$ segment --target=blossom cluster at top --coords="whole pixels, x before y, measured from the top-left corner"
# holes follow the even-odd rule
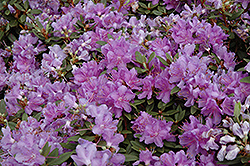
[[[17,5],[10,4],[6,5],[13,16],[20,11],[20,4],[29,2],[30,11],[43,11],[39,14],[33,14],[33,17],[26,17],[25,28],[21,31],[19,37],[12,45],[0,50],[0,90],[4,92],[4,97],[1,101],[0,106],[3,111],[0,115],[1,135],[1,152],[0,161],[2,165],[64,165],[71,164],[93,166],[139,164],[162,166],[179,165],[192,166],[219,165],[228,160],[238,160],[243,163],[250,162],[250,146],[249,142],[250,118],[249,110],[250,96],[250,88],[249,83],[242,81],[250,71],[250,62],[240,71],[234,70],[239,63],[235,57],[235,52],[230,51],[228,42],[230,37],[229,32],[216,23],[216,19],[209,20],[212,12],[234,9],[243,13],[235,26],[242,27],[250,27],[249,4],[246,0],[229,1],[217,0],[193,1],[169,0],[146,2],[153,5],[165,5],[165,9],[173,12],[165,16],[151,17],[147,15],[138,14],[137,11],[142,2],[131,0],[126,2],[114,0],[105,4],[86,0],[64,6],[64,1],[54,0],[48,1],[24,0]],[[192,115],[189,110],[194,108],[198,111]],[[176,143],[180,146],[167,148],[171,145]],[[226,20],[226,25],[231,22]],[[223,12],[222,17],[226,17]]]

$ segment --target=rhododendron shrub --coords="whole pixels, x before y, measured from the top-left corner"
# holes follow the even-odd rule
[[[89,166],[124,165],[168,166],[182,165],[189,166],[246,165],[250,164],[250,115],[249,111],[250,99],[250,36],[250,3],[246,0],[198,0],[194,1],[168,0],[109,0],[105,1],[77,0],[52,0],[48,1],[24,0],[6,0],[0,3],[0,128],[0,165],[85,165]]]

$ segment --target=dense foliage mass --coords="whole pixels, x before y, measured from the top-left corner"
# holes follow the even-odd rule
[[[250,164],[250,115],[249,111],[250,101],[250,52],[250,0],[139,0],[81,0],[5,0],[0,3],[0,92],[0,143],[0,161],[2,166],[35,165],[79,165],[96,166],[115,165],[190,166],[245,165]]]

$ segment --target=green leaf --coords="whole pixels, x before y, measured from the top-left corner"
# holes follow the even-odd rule
[[[76,148],[77,144],[71,143],[60,143],[60,145],[64,148],[74,150]]]
[[[15,5],[17,9],[21,11],[25,11],[25,9],[20,5],[16,3],[13,5]]]
[[[250,62],[250,59],[243,58],[245,62],[246,61],[247,63]]]
[[[103,41],[97,41],[96,43],[102,46],[107,44],[107,42]]]
[[[175,118],[177,122],[179,122],[184,118],[185,114],[185,110],[181,111],[180,113],[176,114],[175,113]]]
[[[151,112],[154,108],[154,103],[150,105],[147,105],[146,108],[146,112]]]
[[[81,136],[85,134],[87,131],[88,130],[82,130],[80,131],[79,132],[79,133]]]
[[[173,115],[179,112],[178,110],[170,110],[166,112],[161,113],[163,114],[161,115],[169,116]]]
[[[166,57],[169,61],[170,59],[170,61],[172,64],[173,60],[171,56],[167,53],[166,52]]]
[[[246,77],[245,77],[240,80],[240,82],[246,83],[250,83],[250,76]]]
[[[241,158],[239,157],[235,158],[237,159],[231,160],[226,160],[217,162],[217,164],[230,165],[237,164],[242,165],[240,164],[241,162]]]
[[[51,160],[51,161],[46,164],[50,165],[60,165],[61,164],[70,158],[70,156],[74,153],[72,152],[67,152],[62,154],[57,158],[55,158]]]
[[[159,11],[163,13],[166,13],[166,9],[165,6],[159,6],[157,7],[158,11]]]
[[[11,130],[15,130],[15,128],[17,124],[13,122],[8,122],[8,126],[9,126]]]
[[[29,2],[30,1],[26,0],[24,4],[24,8],[26,11],[29,7]]]
[[[233,32],[228,32],[229,36],[229,39],[234,39],[235,37],[235,33]]]
[[[120,133],[125,134],[132,134],[132,132],[128,130],[124,130]]]
[[[192,115],[195,114],[198,109],[197,110],[195,106],[191,106],[191,110],[190,110]]]
[[[131,114],[127,114],[129,113],[124,112],[124,115],[128,118],[126,119],[131,120]]]
[[[210,15],[209,18],[210,19],[221,17],[221,15]]]
[[[126,148],[126,152],[129,153],[133,150],[132,149],[131,146],[132,148],[131,144],[128,144]]]
[[[107,0],[101,0],[100,2],[104,4],[105,5],[107,5]]]
[[[224,14],[230,17],[234,16],[233,15],[233,14],[225,11]],[[230,19],[230,18],[229,17],[229,19]]]
[[[146,60],[147,60],[145,56],[143,55],[141,55],[141,53],[137,51],[136,50],[135,54],[137,62],[141,63],[141,64],[145,62],[146,64]]]
[[[153,52],[152,54],[151,52],[149,59],[148,58],[148,63],[150,63],[155,56],[155,52]]]
[[[137,67],[133,67],[136,69],[137,73],[139,73],[140,74],[145,72],[149,70],[148,69],[144,69]]]
[[[126,149],[122,148],[120,148],[118,152],[119,153],[126,153]]]
[[[134,106],[134,104],[130,102],[130,106],[131,106],[136,110],[138,110],[136,106],[135,104]]]
[[[3,38],[4,34],[4,32],[2,31],[0,31],[0,40]]]
[[[7,115],[8,114],[6,110],[6,105],[4,100],[2,99],[0,102],[0,113],[3,114]]]
[[[78,139],[81,137],[78,135],[74,135],[76,136],[69,137],[67,140],[68,142],[73,141],[78,142]]]
[[[143,4],[145,3],[139,2],[138,2],[141,7],[147,9],[148,8],[147,5]]]
[[[6,10],[5,13],[5,15],[9,15],[10,14],[10,10]]]
[[[51,147],[51,145],[50,147],[48,142],[46,142],[46,143],[42,149],[41,155],[45,157],[49,154]]]
[[[157,10],[153,10],[152,13],[159,16],[163,14],[162,12]]]
[[[102,53],[101,48],[96,48],[96,52],[97,51],[101,53],[101,51]]]
[[[175,86],[171,91],[171,95],[172,95],[180,91],[181,89],[177,86]]]
[[[27,121],[28,117],[27,113],[23,113],[22,117],[22,121]]]
[[[48,155],[48,157],[49,158],[46,158],[47,162],[47,163],[52,161],[54,157],[55,159],[56,156],[57,158],[59,153],[58,150],[60,149],[56,148]],[[53,157],[53,158],[50,158],[49,157]]]
[[[238,9],[238,11],[233,13],[231,17],[230,16],[229,20],[234,20],[240,16],[244,11],[244,9]]]
[[[86,140],[91,141],[95,140],[96,137],[94,136],[83,136],[82,138]]]
[[[23,23],[26,21],[26,15],[22,15],[20,18],[20,22]]]
[[[11,26],[9,27],[14,27],[18,25],[18,24],[17,20],[11,20],[9,24]]]
[[[170,121],[174,122],[174,119],[170,117],[164,117],[164,118],[167,122]]]
[[[153,116],[157,116],[159,114],[156,112],[146,112],[149,114]]]
[[[250,163],[250,156],[248,155],[249,156],[244,156],[241,158],[241,162],[244,163]]]
[[[139,152],[142,150],[146,150],[145,146],[142,145],[144,144],[142,144],[137,140],[135,141],[131,141],[132,149],[133,149]]]
[[[36,20],[37,25],[41,31],[43,28],[44,28],[42,24],[39,20]]]
[[[182,109],[180,105],[181,104],[179,104],[176,109],[177,110],[181,112],[182,110]]]
[[[161,109],[165,107],[166,107],[166,103],[165,103],[161,101],[158,103],[158,108]]]
[[[73,0],[74,4],[78,4],[80,0]]]
[[[31,14],[29,13],[27,13],[27,16],[33,20],[34,20],[35,17]]]
[[[150,98],[152,99],[147,100],[148,105],[150,105],[154,103],[154,98]]]
[[[39,121],[41,117],[42,112],[38,112],[40,113],[38,113],[33,117],[38,121]]]
[[[108,39],[114,39],[113,36],[112,36],[109,34],[107,34]]]
[[[234,116],[237,120],[239,123],[239,118],[241,111],[241,103],[239,102],[237,103],[235,103],[234,108]]]
[[[240,68],[236,71],[246,71],[243,66],[242,68]]]
[[[124,154],[125,158],[125,162],[129,162],[138,160],[139,159],[138,156],[137,156],[133,154]]]
[[[29,12],[32,14],[38,14],[42,13],[42,11],[37,9],[33,9]]]
[[[17,40],[15,36],[13,34],[9,34],[8,37],[8,38],[12,43],[16,41]]]
[[[180,145],[176,145],[176,143],[172,142],[166,142],[168,141],[164,142],[164,146],[170,148],[184,148]]]
[[[134,100],[133,104],[135,105],[139,105],[145,102],[147,100],[143,99],[141,100]]]
[[[160,63],[161,61],[163,65],[168,66],[170,65],[161,57],[159,56],[155,56],[160,60]]]

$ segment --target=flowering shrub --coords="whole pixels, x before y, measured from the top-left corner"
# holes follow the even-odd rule
[[[0,128],[0,159],[1,165],[80,165],[94,166],[115,165],[143,165],[168,166],[183,165],[187,166],[245,165],[250,164],[250,141],[249,137],[250,123],[249,107],[250,103],[250,36],[250,3],[246,0],[151,0],[126,0],[81,0],[6,0],[0,3],[0,40]]]

